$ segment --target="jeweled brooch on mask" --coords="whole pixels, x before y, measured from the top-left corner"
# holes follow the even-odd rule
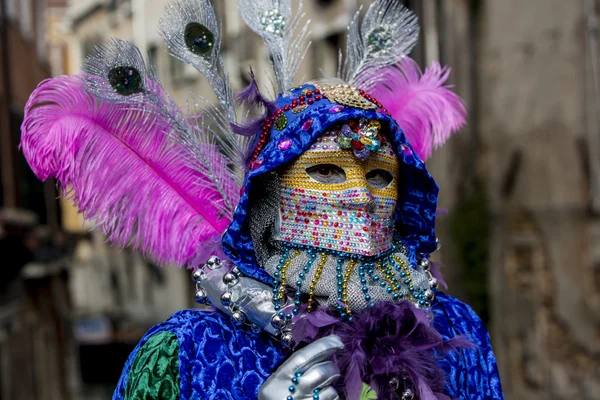
[[[337,137],[336,141],[341,149],[352,149],[355,156],[363,161],[367,159],[371,153],[376,152],[382,147],[382,139],[379,133],[381,126],[380,122],[373,120],[369,120],[362,118],[359,121],[352,120],[342,126],[341,130]]]

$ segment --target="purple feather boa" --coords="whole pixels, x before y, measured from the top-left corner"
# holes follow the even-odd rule
[[[376,392],[379,399],[392,400],[399,399],[406,383],[415,390],[420,400],[445,400],[449,398],[440,392],[445,386],[445,374],[436,362],[442,354],[460,347],[470,347],[471,343],[463,337],[457,337],[449,341],[444,341],[441,335],[432,325],[425,312],[416,308],[408,300],[400,303],[378,302],[372,307],[356,313],[351,322],[342,322],[324,309],[319,309],[311,313],[305,313],[295,322],[292,332],[297,343],[301,345],[332,334],[338,335],[345,345],[344,350],[334,356],[333,360],[341,370],[343,378],[339,384],[338,390],[345,391],[348,400],[359,400],[363,382],[369,384]],[[399,389],[393,389],[389,382],[396,377],[400,383]]]

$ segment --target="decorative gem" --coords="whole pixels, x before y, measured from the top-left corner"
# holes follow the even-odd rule
[[[207,267],[213,270],[218,269],[221,267],[221,260],[216,256],[212,256],[207,260],[206,265]]]
[[[278,144],[278,149],[282,151],[288,150],[291,146],[292,144],[292,140],[288,138],[283,138],[285,139],[281,139]]]
[[[345,107],[340,105],[334,105],[336,106],[332,106],[329,110],[329,112],[333,114],[334,113],[338,113],[344,110]]]
[[[207,295],[206,291],[202,288],[198,288],[195,295],[196,299],[196,302],[200,304],[205,304],[207,301]]]
[[[287,125],[287,117],[286,115],[282,113],[283,114],[279,114],[275,121],[275,129],[279,131],[283,130]]]
[[[412,152],[410,148],[404,144],[401,145],[401,150],[404,155],[407,156],[411,156],[412,154]]]
[[[302,126],[302,130],[304,131],[308,131],[311,128],[313,123],[313,119],[308,119],[307,122],[306,120]]]
[[[336,141],[341,149],[352,149],[356,157],[364,161],[373,152],[378,152],[382,145],[379,133],[381,126],[378,121],[371,121],[361,118],[358,122],[354,120],[349,121],[349,123],[342,126],[341,131],[338,135]]]
[[[193,54],[204,56],[210,53],[214,46],[214,34],[205,26],[195,22],[191,22],[185,27],[184,39],[187,47]]]
[[[378,27],[371,32],[368,36],[368,49],[370,53],[377,53],[384,52],[388,51],[391,47],[393,43],[392,31],[386,27]]]
[[[271,10],[267,10],[261,19],[261,23],[265,31],[276,35],[282,38],[286,25],[286,20],[284,16],[276,9]]]
[[[142,79],[139,72],[136,68],[127,66],[120,66],[112,69],[108,72],[108,81],[116,93],[125,96],[133,95],[142,91]]]
[[[234,311],[232,314],[232,318],[239,324],[243,324],[246,320],[246,315],[242,312],[238,310],[239,311]]]
[[[369,110],[373,110],[377,109],[377,105],[368,97],[362,95],[360,90],[352,86],[346,84],[342,85],[321,86],[318,86],[319,90],[324,94],[326,94],[328,99],[333,102],[360,109]],[[333,112],[339,112],[338,110]]]
[[[263,163],[265,161],[261,158],[256,160],[251,164],[251,170],[254,170],[258,169]]]
[[[308,108],[308,105],[301,105],[296,107],[295,106],[292,110],[292,113],[296,114],[300,113],[304,111]]]
[[[226,307],[230,306],[232,301],[232,294],[229,292],[225,292],[221,294],[220,299],[221,303]]]
[[[403,392],[402,396],[402,400],[413,400],[414,398],[414,392],[409,388],[408,388]]]

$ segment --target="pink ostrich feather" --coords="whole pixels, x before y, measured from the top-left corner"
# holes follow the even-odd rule
[[[134,106],[101,101],[86,91],[82,76],[62,76],[41,82],[27,102],[22,130],[21,146],[25,157],[36,175],[43,180],[54,177],[63,188],[71,187],[69,194],[86,218],[94,220],[107,236],[109,242],[121,247],[132,246],[160,262],[188,266],[206,249],[205,242],[214,243],[228,227],[231,217],[224,204],[230,202],[237,203],[235,183],[226,170],[226,165],[216,145],[202,144],[194,148],[187,142],[178,140],[171,119],[165,116],[170,111],[169,102],[165,101],[166,112],[153,112],[153,106],[140,103]],[[198,151],[202,152],[204,161],[212,164],[210,175],[195,163]],[[218,189],[211,182],[216,174],[221,182]],[[155,85],[152,90],[160,95],[163,89]],[[235,198],[225,199],[224,194]]]
[[[433,149],[442,146],[451,135],[459,130],[466,122],[466,110],[464,104],[458,95],[451,91],[451,86],[445,85],[450,73],[450,69],[435,62],[423,72],[415,61],[406,56],[401,62],[375,72],[379,75],[370,93],[383,104],[396,120],[404,132],[409,142],[420,158],[425,162],[430,156]],[[364,76],[359,77],[359,81],[365,82],[371,78],[374,72],[367,71]]]

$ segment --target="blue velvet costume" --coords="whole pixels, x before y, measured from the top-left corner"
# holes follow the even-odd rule
[[[113,399],[120,400],[161,398],[134,389],[129,381],[142,379],[155,385],[154,393],[160,390],[161,382],[168,375],[178,374],[177,379],[170,377],[179,399],[256,400],[259,388],[273,371],[285,360],[289,353],[267,334],[236,326],[233,320],[218,311],[187,310],[178,312],[166,321],[154,327],[146,334],[128,360]],[[254,178],[280,167],[305,152],[323,131],[341,121],[357,118],[375,119],[387,126],[388,136],[400,161],[403,184],[399,186],[396,229],[410,250],[411,263],[416,261],[416,253],[429,253],[435,249],[435,215],[438,187],[420,159],[411,148],[398,124],[384,110],[365,110],[337,104],[325,99],[310,105],[301,113],[286,112],[286,126],[280,130],[271,128],[269,140],[246,179],[245,189],[232,223],[223,239],[226,254],[244,274],[270,284],[273,280],[257,263],[253,244],[250,236],[247,211]],[[503,395],[489,336],[481,321],[471,308],[451,296],[438,292],[432,306],[435,327],[446,340],[464,334],[477,346],[447,354],[438,362],[447,375],[445,394],[455,399],[502,399]],[[174,341],[176,362],[159,363],[160,355],[148,358],[149,364],[133,367],[150,339],[164,333],[165,340]],[[304,89],[316,89],[311,85],[305,85],[277,98],[276,105],[280,109],[299,97]],[[292,145],[283,152],[277,145],[282,139],[292,139]]]

